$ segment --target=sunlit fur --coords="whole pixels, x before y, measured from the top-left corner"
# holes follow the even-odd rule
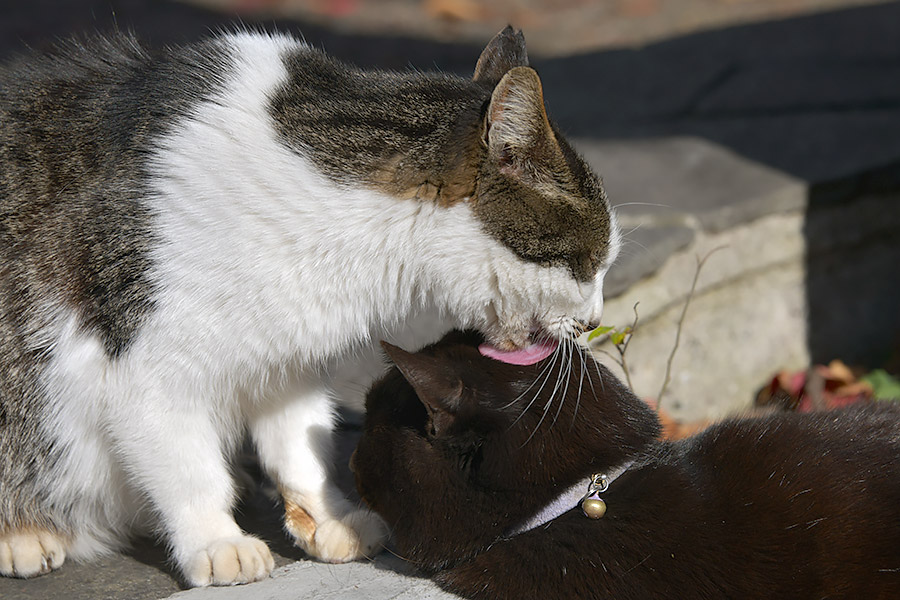
[[[47,270],[25,265],[24,293],[3,293],[4,302],[28,301],[26,320],[17,322],[11,309],[3,315],[5,331],[18,332],[9,346],[37,354],[34,364],[3,365],[4,373],[33,373],[34,390],[2,388],[4,408],[21,408],[32,428],[0,443],[9,472],[30,487],[0,497],[0,573],[32,577],[22,561],[56,568],[63,559],[46,560],[39,548],[19,553],[15,535],[52,534],[68,556],[83,560],[122,546],[134,530],[155,532],[165,540],[185,580],[192,585],[243,583],[267,576],[272,564],[267,548],[240,530],[231,515],[236,495],[230,460],[247,432],[264,467],[286,498],[307,511],[318,527],[310,555],[336,563],[370,554],[384,535],[379,518],[350,506],[329,479],[332,431],[338,406],[359,406],[359,389],[378,369],[363,366],[361,380],[346,386],[344,372],[362,357],[374,358],[373,341],[386,338],[417,347],[453,326],[476,327],[496,340],[522,345],[534,329],[565,340],[601,317],[603,277],[618,252],[618,230],[610,216],[607,248],[592,280],[578,281],[568,268],[524,260],[487,232],[467,201],[443,204],[393,196],[367,185],[338,182],[319,171],[304,150],[287,146],[274,130],[269,101],[287,81],[286,55],[313,51],[290,37],[240,33],[170,54],[211,79],[201,92],[181,99],[176,120],[128,155],[139,182],[116,180],[119,157],[102,147],[74,166],[98,164],[109,170],[89,173],[95,181],[63,181],[52,201],[95,210],[125,206],[124,188],[148,224],[138,248],[147,254],[131,274],[144,302],[127,305],[106,326],[119,335],[114,340],[84,315],[118,304],[95,285],[73,300],[62,264],[76,274],[103,272],[110,264],[81,264],[95,249],[127,246],[134,215],[128,213],[104,228],[108,239],[83,238],[64,218],[60,227],[81,244],[71,249],[65,237],[37,239]],[[144,77],[153,72],[152,58],[128,40],[120,59],[78,54],[95,85],[115,83],[115,60]],[[64,55],[43,65],[63,81],[68,74]],[[46,206],[45,198],[10,198],[8,206]],[[215,568],[217,553],[230,553],[229,571]],[[140,106],[144,119],[171,106]],[[251,556],[254,567],[234,565],[239,555]],[[68,106],[73,113],[90,122],[83,107]],[[23,215],[20,222],[42,221],[41,215]],[[94,138],[73,148],[88,153]],[[115,139],[138,132],[110,130]],[[84,195],[66,196],[84,184]],[[52,94],[24,94],[52,101]],[[26,449],[40,459],[25,461]],[[111,180],[113,196],[102,196]]]

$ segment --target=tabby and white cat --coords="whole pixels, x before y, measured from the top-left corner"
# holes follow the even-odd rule
[[[0,574],[27,578],[58,568],[66,556],[82,560],[121,546],[135,526],[160,532],[190,585],[242,583],[266,577],[274,563],[265,544],[240,530],[231,516],[236,493],[229,463],[246,431],[284,499],[286,528],[309,555],[334,563],[366,556],[381,544],[385,527],[373,513],[353,509],[329,479],[331,438],[336,406],[353,399],[335,397],[333,380],[377,339],[402,335],[416,316],[439,315],[450,325],[476,327],[501,350],[525,347],[536,331],[566,339],[600,316],[602,277],[618,252],[619,234],[599,180],[547,120],[539,77],[528,65],[523,36],[508,28],[491,41],[478,61],[472,80],[444,74],[361,71],[286,36],[240,33],[153,53],[126,37],[63,46],[52,55],[23,57],[0,70]]]

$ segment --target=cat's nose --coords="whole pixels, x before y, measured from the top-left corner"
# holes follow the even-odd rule
[[[584,320],[580,319],[574,319],[574,326],[576,334],[579,335],[584,333],[593,329],[590,323]]]

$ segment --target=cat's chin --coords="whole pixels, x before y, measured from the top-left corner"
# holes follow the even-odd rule
[[[556,343],[573,340],[593,327],[578,319],[569,317],[559,317],[538,324],[537,322],[525,328],[505,328],[501,327],[494,331],[485,332],[486,343],[498,351],[509,353],[523,351],[536,344],[542,344],[550,340]]]
[[[596,327],[599,323],[589,323],[583,320],[572,317],[557,317],[541,324],[541,334],[545,337],[555,339],[561,342],[565,340],[574,340],[584,333]]]

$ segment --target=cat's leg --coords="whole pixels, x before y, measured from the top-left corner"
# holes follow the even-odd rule
[[[290,401],[266,404],[251,417],[250,428],[263,466],[278,485],[285,504],[285,526],[298,545],[311,556],[327,562],[344,562],[364,557],[371,557],[379,551],[386,537],[386,527],[378,516],[368,510],[355,508],[328,477],[333,456],[334,407],[326,390],[314,386]]]
[[[241,429],[237,419],[230,419],[221,408],[213,408],[210,403],[185,401],[179,404],[135,401],[128,404],[123,411],[110,421],[110,429],[126,465],[136,484],[147,496],[168,538],[173,557],[188,583],[193,586],[240,584],[259,580],[268,576],[274,568],[274,559],[265,543],[241,530],[231,515],[236,493],[226,458],[232,444],[240,438]]]
[[[61,535],[43,527],[24,528],[0,534],[0,575],[11,577],[29,578],[45,574],[60,567],[63,563],[66,555],[66,541]]]

